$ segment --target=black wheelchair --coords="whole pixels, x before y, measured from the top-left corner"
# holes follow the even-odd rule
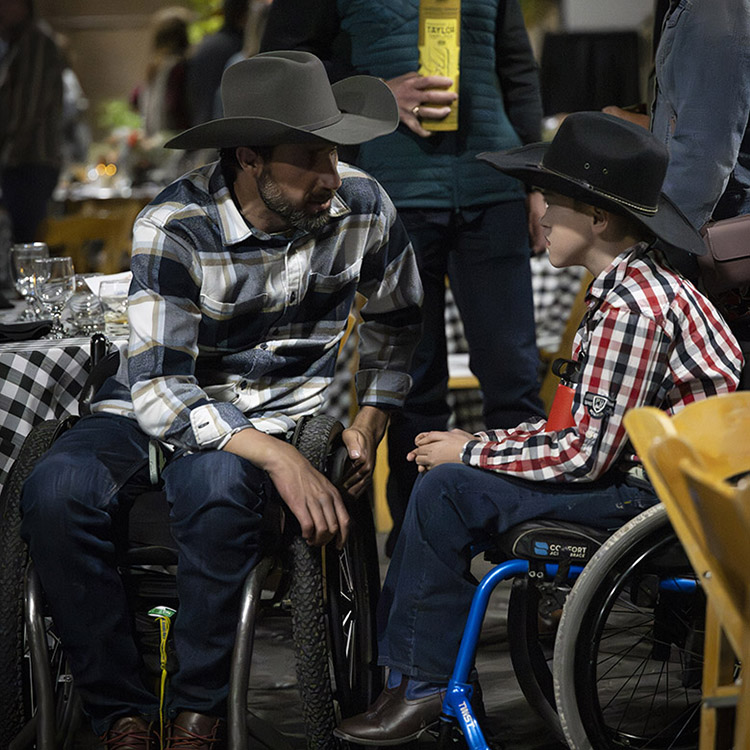
[[[308,748],[334,748],[333,729],[339,719],[362,711],[382,688],[382,672],[377,666],[375,639],[375,607],[381,584],[371,504],[366,496],[355,499],[341,490],[353,523],[348,541],[341,552],[331,545],[323,549],[308,546],[300,536],[282,530],[280,506],[270,524],[279,531],[277,541],[245,581],[232,662],[228,708],[228,744],[233,750],[254,747],[281,750],[292,748],[287,738],[247,708],[255,622],[268,611],[289,615]],[[72,747],[82,714],[64,652],[46,608],[44,593],[19,532],[20,520],[19,503],[22,484],[36,462],[58,436],[76,421],[72,419],[42,422],[27,436],[0,498],[0,747],[18,750],[31,746],[43,750]],[[155,607],[177,607],[174,577],[177,555],[169,530],[167,504],[154,476],[154,490],[138,497],[129,512],[118,561],[132,606],[135,633],[144,661],[144,673],[158,691],[165,656],[154,619],[146,614]],[[340,488],[348,459],[341,437],[343,425],[328,416],[301,419],[293,438],[293,445]],[[81,397],[81,412],[86,412],[88,399],[105,377],[116,369],[117,351],[106,354],[106,340],[92,339],[92,370]],[[166,672],[171,662],[167,651]]]

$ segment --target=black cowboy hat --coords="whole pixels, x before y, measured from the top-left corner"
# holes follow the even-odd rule
[[[276,51],[259,54],[231,65],[223,74],[221,88],[224,117],[195,126],[172,138],[164,146],[179,149],[228,148],[240,146],[258,146],[297,142],[326,141],[338,144],[358,144],[391,132],[397,127],[399,119],[396,101],[387,85],[381,79],[364,75],[353,76],[331,85],[322,62],[315,55],[300,51]]]
[[[548,143],[538,143],[502,152],[484,152],[477,157],[503,172],[518,178],[528,184],[577,199],[589,204],[629,216],[666,244],[695,255],[705,255],[706,248],[702,238],[678,208],[661,190],[668,163],[668,153],[665,146],[648,130],[623,119],[599,112],[577,112],[565,117],[552,141]]]

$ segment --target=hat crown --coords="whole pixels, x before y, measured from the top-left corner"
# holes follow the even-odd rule
[[[544,168],[582,183],[594,190],[638,210],[655,211],[659,202],[659,197],[668,162],[668,150],[647,130],[637,125],[603,113],[572,113],[564,119],[541,161]]]
[[[226,69],[221,81],[221,95],[225,118],[240,117],[251,117],[282,121],[293,127],[310,128],[332,123],[341,117],[324,65],[317,57],[309,53],[297,51],[262,53],[238,62]]]

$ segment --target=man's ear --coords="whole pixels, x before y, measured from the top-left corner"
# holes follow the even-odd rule
[[[242,169],[257,169],[263,165],[263,158],[252,148],[243,146],[236,149],[236,157],[239,164]]]

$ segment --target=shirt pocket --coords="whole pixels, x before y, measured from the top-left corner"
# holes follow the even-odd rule
[[[314,272],[310,274],[310,282],[309,291],[318,294],[332,294],[345,288],[359,277],[360,263],[355,263],[336,274],[326,274]]]
[[[216,321],[227,321],[242,316],[242,317],[255,314],[260,313],[265,309],[268,298],[267,292],[261,294],[234,302],[228,302],[214,299],[207,295],[203,294],[200,295],[200,307],[202,315]]]

